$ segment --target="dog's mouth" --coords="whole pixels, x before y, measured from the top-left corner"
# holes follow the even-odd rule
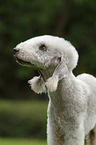
[[[21,65],[25,66],[34,67],[34,64],[31,63],[20,59],[18,58],[16,58],[16,62],[20,64]]]

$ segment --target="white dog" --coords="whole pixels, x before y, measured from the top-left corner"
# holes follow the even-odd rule
[[[76,67],[78,59],[78,54],[76,50],[71,44],[71,43],[67,41],[62,38],[51,36],[50,36],[44,35],[46,36],[41,36],[30,39],[24,42],[17,45],[13,52],[14,52],[14,56],[16,57],[17,62],[18,62],[23,65],[30,65],[37,69],[40,73],[40,77],[35,77],[28,82],[31,84],[32,91],[33,89],[36,93],[40,93],[45,92],[45,94],[47,89],[49,94],[48,116],[48,120],[47,131],[48,135],[47,139],[48,145],[84,145],[85,136],[88,135],[87,138],[87,144],[90,145],[96,145],[96,127],[95,129],[96,121],[96,78],[91,75],[87,74],[82,74],[76,77],[74,76],[72,72],[75,67]]]

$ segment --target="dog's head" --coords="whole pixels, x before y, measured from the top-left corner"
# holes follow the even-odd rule
[[[16,46],[13,51],[15,57],[18,63],[22,64],[23,65],[28,65],[33,66],[38,69],[47,70],[49,69],[47,68],[56,68],[59,74],[60,71],[57,69],[61,69],[61,73],[63,74],[67,71],[65,69],[67,68],[68,71],[71,71],[76,67],[78,59],[78,54],[76,50],[71,44],[71,43],[62,38],[46,35],[42,36],[35,37],[24,42],[22,42]]]

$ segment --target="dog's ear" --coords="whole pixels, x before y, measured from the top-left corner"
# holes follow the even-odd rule
[[[59,80],[61,80],[63,78],[68,76],[68,72],[67,61],[65,58],[62,57],[59,59],[60,61],[53,74],[52,77],[51,77],[47,80],[46,85],[49,91],[52,92],[56,91],[58,84]]]
[[[58,80],[60,80],[65,77],[67,77],[68,73],[67,61],[64,57],[60,57],[60,61],[53,74],[53,76],[58,76]]]

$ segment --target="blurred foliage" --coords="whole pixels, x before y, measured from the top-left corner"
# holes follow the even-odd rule
[[[46,137],[46,123],[47,117],[46,113],[47,107],[47,102],[25,101],[8,101],[0,100],[0,136],[5,137],[35,137],[45,139]]]
[[[87,0],[2,0],[4,1],[0,1],[0,97],[3,98],[20,98],[20,96],[26,98],[26,96],[31,96],[36,97],[35,94],[31,93],[31,92],[26,84],[27,84],[27,80],[31,78],[35,74],[37,74],[37,72],[31,68],[28,68],[20,66],[16,63],[14,57],[13,59],[12,48],[13,48],[20,42],[35,36],[39,35],[48,34],[61,36],[69,40],[77,49],[80,55],[80,59],[78,68],[75,71],[76,76],[79,73],[85,72],[90,73],[94,75],[96,74],[96,65],[95,61],[96,57],[96,6],[96,0],[91,0],[93,1]]]

